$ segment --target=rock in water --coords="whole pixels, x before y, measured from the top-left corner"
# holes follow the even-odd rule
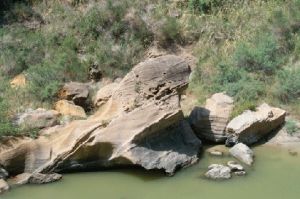
[[[255,143],[265,136],[273,130],[279,127],[284,123],[285,119],[286,112],[281,109],[272,107],[264,103],[260,106],[259,106],[255,112],[249,110],[231,120],[227,126],[226,130],[229,136],[225,144],[229,146],[236,143],[241,142],[250,145]]]
[[[1,179],[0,180],[0,194],[4,193],[5,191],[9,190],[9,186],[5,180]]]
[[[68,84],[67,82],[59,92],[59,95],[60,99],[69,100],[69,101],[73,101],[75,105],[81,106],[84,107],[86,106],[86,101],[89,95],[89,89],[88,85],[84,83],[74,82],[69,82]]]
[[[51,183],[59,180],[62,179],[62,175],[54,173],[50,174],[43,174],[39,173],[35,173],[31,175],[28,181],[31,184],[42,184]]]
[[[44,128],[53,126],[57,124],[58,124],[58,119],[59,113],[56,111],[52,110],[48,110],[41,108],[35,110],[29,109],[25,112],[18,115],[16,117],[15,123],[22,128],[29,129],[40,128]]]
[[[227,137],[225,133],[227,122],[228,124],[233,107],[233,99],[225,94],[223,93],[216,93],[210,98],[206,100],[205,108],[195,107],[190,115],[189,120],[193,129],[198,137],[211,141],[216,142],[224,142]]]
[[[209,169],[205,174],[206,177],[212,179],[216,180],[219,179],[230,179],[231,177],[231,169],[229,167],[219,164],[214,164],[210,165],[208,169]]]
[[[110,97],[97,113],[85,120],[74,121],[64,126],[50,128],[39,138],[30,142],[15,144],[14,148],[8,146],[0,149],[0,162],[11,174],[24,172],[35,173],[48,173],[60,171],[98,169],[119,166],[140,166],[146,169],[160,169],[169,174],[173,174],[177,168],[185,167],[194,163],[198,160],[198,155],[201,148],[201,142],[193,133],[188,123],[184,121],[184,117],[180,107],[180,94],[187,88],[190,71],[188,64],[182,59],[176,56],[168,55],[146,61],[137,65],[124,78],[113,92]]]
[[[254,154],[252,150],[246,145],[242,143],[239,143],[237,144],[229,150],[230,154],[234,157],[248,165],[252,165],[252,164],[254,160]]]
[[[228,166],[232,169],[230,170],[234,172],[237,171],[244,171],[244,170],[243,166],[234,161],[228,161],[227,163],[227,167]]]

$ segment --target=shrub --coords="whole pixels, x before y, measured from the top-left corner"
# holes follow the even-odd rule
[[[300,68],[296,68],[292,69],[286,68],[288,69],[281,70],[277,75],[277,82],[278,82],[275,88],[276,88],[274,92],[275,92],[275,96],[277,96],[281,101],[286,103],[294,101],[299,99],[300,97]]]
[[[222,4],[222,0],[189,0],[188,2],[188,6],[191,11],[198,13],[208,13],[212,11],[215,8],[221,5]]]
[[[297,132],[298,132],[299,129],[296,122],[292,120],[287,120],[285,123],[285,127],[288,133],[288,134],[292,135]]]
[[[181,33],[181,29],[180,25],[176,19],[177,18],[170,17],[166,17],[158,29],[157,33],[156,34],[156,39],[158,40],[158,44],[163,47],[167,48],[170,44],[172,44],[176,42],[181,43],[182,41]]]
[[[254,40],[248,43],[246,42],[241,43],[238,45],[234,55],[234,58],[237,66],[246,70],[250,72],[263,72],[264,74],[271,75],[275,73],[275,72],[284,61],[284,56],[280,50],[280,46],[274,36],[270,34],[262,34],[257,36]]]

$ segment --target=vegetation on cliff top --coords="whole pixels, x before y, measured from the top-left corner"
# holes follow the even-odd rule
[[[193,0],[171,1],[160,0],[150,1],[126,0],[51,0],[47,1],[31,0],[3,0],[0,7],[0,135],[18,133],[17,129],[10,123],[13,115],[29,107],[35,108],[40,106],[49,107],[56,98],[57,91],[64,82],[73,81],[88,81],[88,68],[92,65],[98,66],[103,72],[105,76],[112,78],[123,77],[133,65],[144,59],[147,50],[153,46],[158,46],[161,50],[174,51],[179,47],[192,49],[191,53],[197,58],[198,62],[193,73],[190,89],[199,99],[199,104],[213,92],[225,91],[235,98],[237,105],[233,116],[246,109],[253,109],[258,103],[265,101],[273,105],[282,106],[292,113],[300,113],[300,68],[299,64],[300,42],[300,0],[287,1],[283,0],[246,0],[242,1],[226,0]],[[21,73],[25,74],[29,82],[25,88],[11,89],[8,82],[16,75]]]

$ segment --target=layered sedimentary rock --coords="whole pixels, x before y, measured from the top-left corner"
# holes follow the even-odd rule
[[[226,130],[228,134],[228,138],[226,141],[227,146],[233,145],[239,142],[250,145],[255,143],[268,134],[273,130],[279,127],[284,123],[285,119],[286,112],[279,108],[272,107],[265,103],[258,107],[256,111],[251,111],[249,110],[236,117],[228,123]]]
[[[216,142],[223,142],[227,139],[226,130],[226,126],[229,121],[230,115],[232,111],[233,107],[233,99],[225,94],[223,93],[216,93],[210,98],[206,100],[206,104],[204,108],[200,107],[195,107],[191,113],[189,119],[191,125],[198,137],[211,141]]]
[[[141,166],[147,169],[160,169],[172,175],[177,168],[190,165],[197,161],[201,143],[193,133],[189,125],[184,119],[179,102],[181,93],[187,86],[190,69],[187,63],[179,57],[173,56],[163,56],[155,59],[151,59],[137,65],[121,82],[98,112],[86,120],[80,120],[74,121],[64,126],[58,126],[48,129],[36,140],[21,140],[0,149],[0,163],[12,174],[27,172],[32,173],[47,173],[74,170],[101,169],[106,167],[125,166]]]
[[[59,92],[59,98],[62,99],[72,101],[74,102],[74,104],[84,107],[86,106],[86,102],[89,95],[89,87],[87,84],[76,82],[69,82],[68,84],[67,82]]]

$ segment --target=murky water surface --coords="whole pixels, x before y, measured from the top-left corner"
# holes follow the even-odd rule
[[[300,154],[294,156],[290,155],[287,150],[283,149],[268,147],[255,147],[256,160],[253,168],[247,168],[248,175],[243,177],[236,177],[227,181],[217,182],[208,180],[203,177],[209,163],[224,163],[233,158],[227,157],[219,158],[210,156],[205,154],[197,165],[183,170],[179,172],[173,177],[168,177],[155,173],[151,173],[141,170],[122,170],[95,172],[89,173],[66,174],[62,181],[47,185],[28,185],[17,188],[0,197],[4,199],[90,199],[98,198],[107,199],[212,199],[237,199],[235,198],[250,199],[258,198],[265,199],[300,199]]]

